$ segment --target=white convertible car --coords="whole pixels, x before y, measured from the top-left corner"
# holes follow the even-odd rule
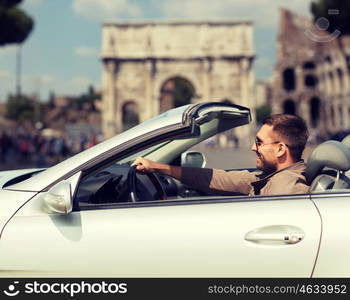
[[[211,136],[232,128],[248,124],[251,118],[249,109],[239,106],[213,102],[182,106],[162,114],[45,170],[4,171],[0,173],[0,273],[2,277],[334,277],[350,277],[349,249],[350,245],[350,191],[346,171],[350,169],[350,151],[344,143],[332,141],[322,144],[315,149],[308,162],[308,177],[311,183],[310,194],[268,196],[233,196],[209,195],[192,189],[169,177],[158,174],[148,175],[136,173],[134,167],[130,167],[135,157],[141,156],[161,162],[189,166],[204,167],[204,158],[201,153],[187,150]]]

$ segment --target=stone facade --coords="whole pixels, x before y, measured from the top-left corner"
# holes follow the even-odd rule
[[[348,38],[339,36],[337,32],[330,34],[325,31],[321,23],[313,23],[312,19],[297,15],[285,9],[280,9],[280,23],[277,44],[277,62],[273,74],[273,94],[272,109],[273,113],[294,113],[303,117],[311,130],[317,131],[320,135],[350,129],[350,98],[349,49],[350,44]]]
[[[245,21],[226,21],[224,22],[139,22],[107,23],[103,25],[102,44],[102,52],[103,72],[102,77],[103,99],[102,125],[105,136],[110,137],[123,130],[123,112],[128,111],[126,107],[131,107],[137,115],[136,120],[141,122],[154,116],[174,105],[166,96],[166,91],[173,88],[171,82],[176,78],[186,81],[193,91],[193,95],[189,102],[216,101],[229,100],[233,103],[249,107],[254,104],[253,97],[254,78],[252,68],[254,56],[252,23]]]

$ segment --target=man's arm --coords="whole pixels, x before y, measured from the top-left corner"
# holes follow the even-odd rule
[[[142,157],[138,157],[133,163],[132,165],[136,165],[136,169],[139,171],[147,173],[152,172],[157,172],[171,176],[178,180],[181,180],[182,174],[182,168],[180,167],[170,165],[156,162],[146,159]]]
[[[229,193],[227,194],[238,193],[248,195],[252,189],[251,182],[257,179],[256,178],[255,174],[247,171],[235,171],[227,172],[223,170],[203,168],[179,167],[156,162],[140,157],[134,161],[132,165],[136,165],[138,171],[145,172],[159,172],[171,176],[185,184],[192,187],[206,192],[223,193]]]

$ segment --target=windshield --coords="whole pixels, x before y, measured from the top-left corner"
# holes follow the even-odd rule
[[[124,158],[116,162],[119,164],[122,164],[129,163],[133,161],[138,157],[142,157],[147,156],[151,154],[161,148],[165,145],[171,142],[172,141],[167,141],[163,142],[159,143],[161,144],[157,144],[148,148],[143,149]]]

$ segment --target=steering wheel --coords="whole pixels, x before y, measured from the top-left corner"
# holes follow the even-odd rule
[[[128,172],[127,177],[127,182],[130,193],[130,196],[131,202],[136,202],[141,200],[139,199],[142,199],[138,193],[139,191],[137,190],[136,183],[138,184],[138,187],[142,186],[142,188],[147,190],[147,185],[143,181],[139,179],[137,181],[137,175],[136,166],[131,166]],[[167,198],[166,194],[162,185],[160,181],[155,173],[143,173],[146,175],[153,185],[157,192],[157,198],[161,199],[162,200],[166,200]]]

